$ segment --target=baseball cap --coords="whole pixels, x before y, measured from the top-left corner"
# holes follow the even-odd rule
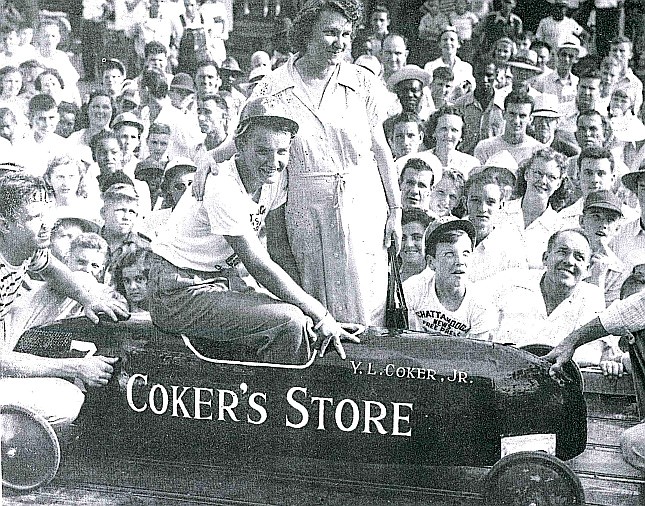
[[[111,126],[113,130],[114,129],[121,125],[128,125],[135,126],[139,130],[139,134],[143,133],[144,128],[144,124],[134,113],[130,112],[125,112],[116,116],[113,121]]]
[[[260,97],[247,102],[241,112],[239,123],[235,133],[236,137],[242,135],[248,128],[252,124],[258,122],[265,122],[276,128],[283,128],[294,135],[298,132],[299,127],[298,123],[291,118],[284,107],[278,100],[273,97]]]
[[[193,78],[189,74],[185,73],[179,73],[174,76],[170,85],[170,89],[178,89],[186,91],[191,93],[195,93],[196,91]]]
[[[476,240],[476,231],[473,224],[470,221],[461,219],[451,219],[447,221],[441,220],[432,228],[434,224],[430,226],[426,235],[426,239],[425,243],[426,251],[436,250],[436,247],[441,236],[451,231],[460,230],[466,233],[470,239],[473,246],[474,247]]]
[[[533,112],[533,116],[539,116],[553,118],[557,118],[561,117],[559,102],[556,95],[548,93],[543,93],[536,98]]]
[[[139,200],[139,196],[136,190],[132,184],[124,183],[115,183],[111,185],[103,192],[102,197],[104,202],[113,201],[119,201],[122,199],[126,199],[138,201]]]
[[[584,202],[583,211],[594,208],[610,210],[615,212],[622,216],[621,204],[613,192],[606,190],[601,190],[595,191],[589,193]]]

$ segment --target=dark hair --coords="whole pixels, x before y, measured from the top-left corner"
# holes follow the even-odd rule
[[[0,69],[0,81],[8,74],[16,72],[16,73],[20,73],[20,69],[14,66],[5,66],[1,68]],[[1,84],[0,85],[0,92],[2,92],[3,88]],[[22,78],[22,73],[21,76]]]
[[[390,118],[383,123],[383,128],[385,133],[388,140],[394,135],[394,129],[396,124],[403,123],[413,123],[417,124],[420,133],[424,133],[425,128],[425,124],[416,113],[402,112]]]
[[[66,88],[65,87],[64,81],[57,69],[51,68],[46,68],[43,72],[39,74],[35,81],[35,87],[37,91],[42,91],[42,80],[43,76],[50,75],[54,76],[58,81],[62,89]]]
[[[615,45],[623,43],[628,43],[633,46],[633,44],[632,40],[624,35],[619,35],[611,40],[610,45]]]
[[[620,290],[620,298],[623,299],[629,296],[639,292],[645,289],[645,279],[642,274],[636,269],[644,265],[640,264],[636,266],[635,265],[631,273],[628,277],[623,283]]]
[[[433,177],[431,184],[433,185],[437,182],[434,179],[434,171],[431,166],[422,159],[413,157],[407,160],[402,170],[399,178],[399,182],[402,182],[407,169],[413,169],[421,171],[430,171]]]
[[[228,113],[230,108],[228,103],[224,97],[218,93],[210,94],[203,96],[198,97],[197,102],[205,102],[211,100],[215,102],[217,106]]]
[[[340,13],[351,22],[354,33],[362,20],[363,14],[363,4],[358,0],[309,0],[294,18],[292,27],[288,34],[288,39],[293,51],[303,54],[306,52],[307,46],[311,37],[312,31],[322,12],[326,10]]]
[[[144,50],[144,58],[148,58],[150,56],[158,54],[162,54],[166,55],[168,51],[165,45],[157,41],[151,41],[146,44]]]
[[[50,95],[46,94],[38,94],[31,98],[29,102],[29,114],[31,115],[37,112],[48,111],[52,109],[56,109],[57,111],[57,106],[54,100]]]
[[[401,224],[404,225],[417,222],[421,224],[425,230],[430,224],[431,219],[427,213],[421,209],[417,208],[405,208],[402,213]]]
[[[531,111],[533,111],[534,105],[534,100],[528,93],[520,91],[511,91],[507,96],[504,101],[504,106],[505,110],[510,104],[531,104]]]
[[[0,118],[4,118],[5,116],[10,115],[14,120],[15,123],[17,119],[15,112],[11,109],[7,107],[0,107]]]
[[[579,80],[586,79],[590,79],[599,80],[601,79],[601,75],[599,69],[595,66],[590,66],[586,68],[579,74]]]
[[[578,228],[571,228],[567,229],[563,229],[555,232],[549,237],[547,244],[547,252],[550,252],[555,244],[559,236],[563,234],[572,232],[577,234],[585,239],[585,240],[591,249],[589,240],[582,230]]]
[[[40,192],[47,198],[51,196],[47,190],[45,182],[42,178],[33,176],[19,172],[13,172],[0,176],[0,215],[9,220],[14,220],[20,207],[33,201],[35,195]]]
[[[168,81],[165,75],[158,70],[154,69],[148,69],[143,72],[141,80],[141,86],[146,89],[154,98],[161,99],[167,96],[169,89]]]
[[[390,14],[390,11],[386,6],[382,4],[379,4],[375,6],[372,12],[372,14],[377,13],[384,13],[388,15],[389,18]]]
[[[585,109],[582,111],[580,111],[576,119],[576,129],[578,129],[579,125],[580,118],[586,116],[590,117],[597,116],[601,119],[602,126],[605,137],[607,139],[611,138],[612,131],[611,124],[608,117],[603,115],[598,111],[594,109]]]
[[[614,173],[615,165],[614,157],[612,153],[609,149],[600,147],[586,147],[582,149],[577,161],[577,166],[580,170],[582,163],[582,159],[607,159],[610,161],[610,165],[612,174]]]
[[[433,82],[438,79],[449,81],[454,81],[454,74],[453,70],[446,66],[442,66],[435,69],[432,74]]]
[[[59,114],[73,113],[77,117],[80,113],[80,109],[76,104],[64,101],[61,101],[58,106],[58,110]]]
[[[89,144],[91,149],[93,160],[97,162],[97,158],[96,154],[99,147],[103,141],[110,139],[114,139],[118,141],[118,137],[116,133],[112,131],[108,130],[102,130],[94,135],[91,139]]]
[[[499,187],[501,193],[503,193],[502,189],[503,185],[501,178],[498,173],[488,172],[483,171],[474,175],[467,180],[466,181],[464,187],[464,196],[467,197],[472,188],[477,187],[482,187],[488,185],[494,185]]]
[[[552,49],[551,45],[539,39],[536,39],[532,41],[530,48],[532,50],[537,51],[542,48],[546,48],[549,52],[550,53]]]
[[[150,127],[148,133],[148,137],[153,134],[158,134],[169,135],[171,134],[171,130],[169,125],[162,123],[153,123]]]
[[[37,60],[33,59],[29,60],[27,60],[21,63],[18,68],[20,69],[37,68],[43,68],[44,70],[45,66],[42,63]]]
[[[151,251],[147,248],[137,246],[134,250],[127,253],[121,258],[116,267],[114,273],[114,285],[116,290],[124,297],[126,297],[126,292],[123,277],[123,269],[135,265],[141,261],[144,276],[148,279],[152,257],[151,256]]]

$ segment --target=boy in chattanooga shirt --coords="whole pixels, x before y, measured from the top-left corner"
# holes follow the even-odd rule
[[[490,338],[490,332],[497,327],[497,315],[483,294],[475,291],[468,281],[468,268],[469,258],[472,253],[476,234],[473,224],[466,220],[452,220],[439,225],[429,233],[426,239],[426,251],[428,267],[418,275],[410,277],[403,285],[409,316],[409,325],[412,330],[431,332],[439,332],[454,336],[460,336],[486,340]]]

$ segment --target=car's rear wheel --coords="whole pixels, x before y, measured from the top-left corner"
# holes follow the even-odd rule
[[[585,505],[584,492],[580,481],[576,474],[561,460],[544,452],[530,452],[526,451],[510,454],[498,461],[484,479],[484,496],[486,506],[548,506],[565,505],[570,506]]]

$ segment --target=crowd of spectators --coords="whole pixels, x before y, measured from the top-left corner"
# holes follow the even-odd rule
[[[231,5],[217,0],[85,0],[79,20],[43,10],[35,16],[7,9],[0,25],[0,297],[3,375],[78,377],[88,386],[104,385],[113,370],[109,358],[83,358],[71,367],[43,363],[12,351],[24,330],[57,319],[99,311],[148,319],[172,332],[204,334],[228,315],[226,333],[251,334],[259,356],[281,361],[256,334],[278,327],[286,310],[298,336],[318,332],[343,354],[340,339],[349,337],[337,321],[383,326],[388,277],[387,246],[395,247],[409,312],[410,328],[505,343],[554,345],[619,298],[622,283],[645,258],[645,133],[642,83],[635,71],[635,47],[602,5],[593,10],[598,29],[573,14],[564,0],[554,0],[534,34],[526,30],[512,0],[426,0],[413,25],[399,9],[395,20],[387,6],[373,4],[365,17],[356,0],[308,0],[292,22],[275,21],[283,40],[272,49],[247,47],[249,67],[241,66],[228,48],[228,35],[235,32]],[[575,358],[581,364],[612,368],[623,356],[612,336],[581,348]],[[271,324],[254,320],[255,330],[237,324],[268,309],[258,293],[208,313],[208,305],[224,304],[220,296],[196,297],[207,291],[243,293],[252,290],[289,304],[271,306]],[[181,289],[205,306],[188,315]],[[262,17],[280,16],[281,3],[263,2]],[[307,360],[309,343],[299,343],[297,354],[282,361]],[[59,420],[73,419],[80,402],[71,402]],[[172,300],[164,277],[174,273]],[[180,312],[163,317],[159,303]],[[247,1],[240,16],[251,14]]]

